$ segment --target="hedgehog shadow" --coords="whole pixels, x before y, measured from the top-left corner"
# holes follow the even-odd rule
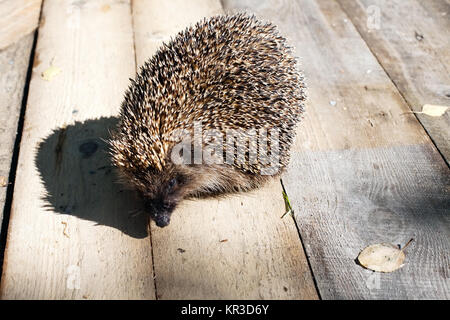
[[[75,216],[81,219],[94,222],[98,225],[103,225],[115,228],[134,238],[146,238],[147,232],[148,218],[144,215],[133,216],[129,213],[142,207],[142,202],[133,191],[125,190],[123,186],[117,182],[117,176],[114,172],[109,159],[108,147],[105,141],[109,135],[109,131],[117,124],[117,118],[109,117],[75,123],[55,130],[38,145],[35,162],[46,191],[42,198],[45,208],[56,213]]]

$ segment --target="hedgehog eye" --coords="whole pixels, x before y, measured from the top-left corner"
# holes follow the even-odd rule
[[[178,179],[174,178],[170,180],[168,184],[168,190],[171,191],[172,191],[176,184],[177,184],[177,180]]]

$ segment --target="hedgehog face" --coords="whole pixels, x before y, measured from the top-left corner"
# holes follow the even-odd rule
[[[144,209],[155,222],[157,226],[164,227],[169,224],[172,213],[180,201],[184,199],[185,191],[184,179],[179,172],[172,170],[167,170],[163,172],[159,171],[154,173],[151,173],[146,176],[146,188],[140,191],[144,200]]]
[[[215,188],[222,189],[221,184],[221,176],[218,172],[222,173],[226,170],[200,165],[178,165],[168,162],[162,171],[156,170],[150,170],[138,188],[144,200],[144,209],[155,222],[158,227],[166,227],[170,222],[172,213],[177,206],[183,199],[188,198],[203,196],[205,192],[205,186],[210,186],[210,193]],[[229,173],[225,171],[225,176]],[[145,189],[141,187],[145,185]]]

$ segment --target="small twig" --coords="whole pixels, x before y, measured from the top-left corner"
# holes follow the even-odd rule
[[[62,221],[62,222],[60,223],[64,225],[63,234],[65,236],[68,238],[70,238],[67,232],[66,233],[67,227],[68,227],[67,222]]]
[[[415,239],[411,238],[400,251],[404,251],[414,240]]]

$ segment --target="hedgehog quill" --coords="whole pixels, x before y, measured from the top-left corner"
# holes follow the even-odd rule
[[[294,138],[296,126],[301,118],[306,97],[304,79],[297,66],[292,50],[273,24],[260,22],[253,16],[242,14],[222,15],[203,20],[181,32],[169,42],[162,45],[152,58],[144,64],[126,92],[121,108],[119,122],[109,141],[113,163],[118,169],[122,180],[134,187],[144,199],[145,210],[160,228],[169,225],[172,212],[183,199],[199,197],[216,196],[248,191],[260,187],[269,179],[279,176],[288,163],[290,148]]]

